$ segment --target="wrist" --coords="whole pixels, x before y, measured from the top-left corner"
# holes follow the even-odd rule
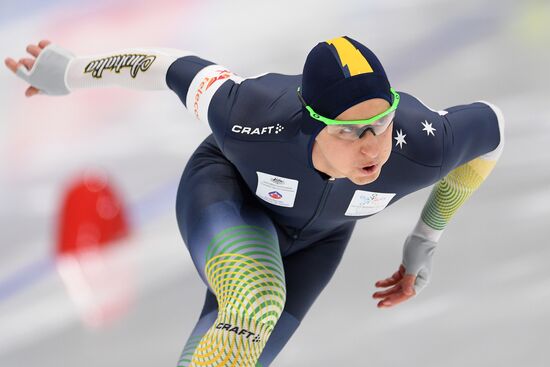
[[[443,233],[443,230],[438,230],[433,228],[426,224],[422,218],[420,218],[417,223],[411,234],[426,240],[431,241],[437,243]]]
[[[438,243],[412,234],[406,239],[403,249],[403,258],[402,262],[405,268],[407,274],[412,274],[416,276],[414,288],[417,294],[429,283],[432,269],[432,258]]]

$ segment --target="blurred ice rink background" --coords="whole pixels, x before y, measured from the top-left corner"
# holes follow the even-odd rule
[[[1,0],[0,7],[0,47],[3,57],[24,57],[26,45],[47,38],[81,55],[139,46],[182,48],[224,65],[243,76],[272,71],[299,75],[308,50],[321,40],[348,34],[372,48],[380,57],[395,89],[413,93],[435,110],[483,99],[502,107],[507,123],[505,152],[492,175],[453,219],[442,239],[435,259],[433,281],[418,298],[388,310],[378,310],[372,296],[375,281],[391,274],[399,265],[403,240],[414,225],[430,190],[415,193],[374,217],[359,223],[339,270],[273,366],[516,366],[545,367],[550,365],[550,271],[550,91],[550,2],[546,0],[423,0],[318,2],[313,0],[265,2],[247,0],[221,1],[168,0],[24,1]],[[174,211],[176,185],[189,156],[210,130],[192,118],[173,93],[123,90],[82,90],[61,98],[23,96],[25,85],[5,68],[0,73],[0,367],[41,366],[174,366],[202,307],[204,290],[178,232]],[[101,302],[94,298],[94,285],[68,283],[83,276],[74,264],[61,267],[54,256],[60,203],[69,181],[90,169],[108,176],[126,203],[133,234],[102,258],[96,271],[104,284],[121,282]],[[117,297],[104,322],[90,322],[89,316]]]

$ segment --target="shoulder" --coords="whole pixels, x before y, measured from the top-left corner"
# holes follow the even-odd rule
[[[430,108],[419,99],[407,93],[399,92],[401,99],[394,121],[392,141],[393,142],[392,153],[404,156],[408,159],[424,166],[439,167],[443,164],[444,141],[446,133],[445,118],[447,111]]]
[[[284,140],[289,134],[293,135],[298,125],[295,120],[301,115],[301,106],[297,97],[296,91],[301,82],[301,75],[288,75],[273,73],[268,73],[259,76],[245,79],[239,85],[232,108],[227,136],[241,140],[261,141],[268,140]]]

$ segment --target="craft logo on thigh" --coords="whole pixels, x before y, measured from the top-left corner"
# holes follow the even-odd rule
[[[238,326],[234,326],[230,324],[226,323],[220,323],[216,325],[216,329],[225,330],[236,333],[238,335],[242,335],[246,337],[246,339],[250,339],[250,337],[253,337],[252,342],[256,343],[261,341],[261,340],[260,336],[247,330],[243,328],[239,328]]]
[[[130,74],[132,78],[136,77],[139,71],[146,72],[157,58],[153,55],[135,54],[125,54],[123,55],[116,55],[92,61],[85,67],[84,73],[90,73],[95,78],[101,78],[105,69],[119,73],[122,68],[130,68]]]

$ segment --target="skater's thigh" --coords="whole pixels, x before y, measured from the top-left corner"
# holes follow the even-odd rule
[[[176,211],[179,229],[196,267],[205,284],[213,291],[212,283],[215,277],[207,272],[213,270],[213,264],[222,264],[230,259],[235,264],[240,264],[244,267],[251,267],[261,272],[261,268],[273,263],[278,276],[284,277],[276,229],[271,220],[250,192],[234,166],[223,156],[211,135],[199,146],[190,159],[181,178],[176,201]]]
[[[283,261],[286,278],[286,282],[287,298],[285,307],[285,311],[294,316],[297,320],[301,321],[322,291],[330,281],[340,263],[356,223],[354,222],[343,225],[325,238],[288,256],[284,257]]]
[[[330,281],[340,263],[355,226],[355,222],[343,225],[328,236],[282,259],[285,275],[286,299],[284,310],[299,322],[301,322],[315,301]],[[207,290],[201,316],[202,317],[218,309],[218,303],[216,297],[211,290]]]

